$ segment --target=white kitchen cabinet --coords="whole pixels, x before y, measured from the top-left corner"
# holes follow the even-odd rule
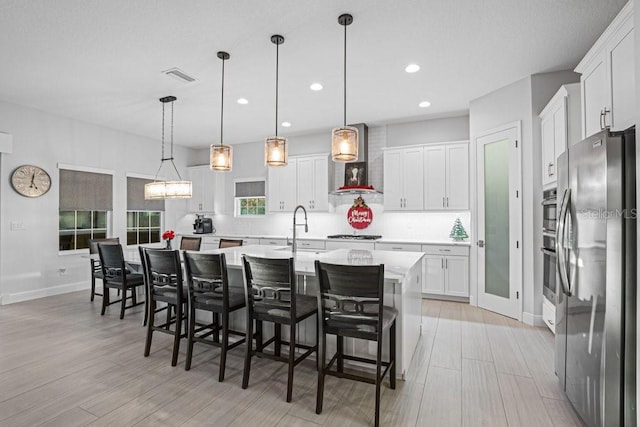
[[[562,86],[539,115],[541,122],[542,181],[543,188],[557,183],[557,158],[566,150],[567,146],[577,142],[581,139],[580,106],[580,83],[575,83]]]
[[[327,250],[344,249],[359,250],[363,250],[367,251],[374,250],[375,246],[374,242],[370,241],[346,240],[327,240],[325,246]]]
[[[321,156],[301,157],[297,158],[297,204],[304,206],[309,211],[329,211],[329,162],[327,154]]]
[[[308,239],[304,239],[298,238],[296,243],[299,249],[316,250],[323,250],[326,248],[324,240]]]
[[[225,178],[223,174],[212,171],[208,165],[202,165],[198,166],[192,166],[187,168],[189,180],[192,182],[192,198],[188,200],[188,212],[205,214],[206,213],[222,213],[224,209],[224,198],[225,192],[224,188]]]
[[[297,186],[296,165],[296,159],[289,157],[287,166],[279,167],[268,167],[268,181],[267,210],[270,212],[293,212],[296,205]]]
[[[384,203],[385,210],[391,211],[420,210],[424,210],[423,163],[423,146],[411,147],[385,150],[384,155],[384,190],[385,192]]]
[[[582,138],[588,137],[607,127],[614,131],[623,130],[634,124],[635,102],[635,86],[633,2],[629,1],[620,12],[578,65],[575,71],[581,74],[582,124]]]
[[[375,250],[399,251],[410,252],[422,252],[421,245],[413,243],[397,243],[379,242],[375,242]]]
[[[464,143],[451,143],[439,145],[433,145],[424,147],[424,205],[425,210],[469,210],[469,164],[468,143]]]
[[[285,238],[260,238],[259,243],[261,245],[282,246],[286,246],[288,242],[289,241]]]
[[[424,264],[424,270],[423,293],[439,295],[465,298],[469,296],[469,247],[465,246],[433,245],[422,245],[422,251],[426,253]]]

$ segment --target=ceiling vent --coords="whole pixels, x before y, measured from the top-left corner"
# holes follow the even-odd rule
[[[178,68],[172,68],[167,70],[163,71],[164,74],[176,79],[184,83],[190,83],[195,81],[196,79],[190,76],[183,71]]]

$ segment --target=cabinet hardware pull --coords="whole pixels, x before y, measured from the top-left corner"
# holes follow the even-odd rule
[[[445,269],[448,269],[448,260],[449,259],[445,258]]]
[[[440,249],[441,252],[449,252],[452,250],[448,249]]]
[[[444,269],[444,258],[441,258],[441,268]]]
[[[402,247],[392,247],[392,250],[402,250]]]
[[[607,129],[611,127],[606,124],[606,118],[607,114],[611,113],[611,110],[609,109],[605,106],[604,108],[603,115],[603,125],[604,125],[602,129]]]
[[[444,196],[442,200],[443,206],[444,208],[445,206],[445,198]]]
[[[449,207],[449,201],[447,196],[446,199],[446,207]]]

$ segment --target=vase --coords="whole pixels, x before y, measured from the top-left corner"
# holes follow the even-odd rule
[[[172,239],[167,239],[166,242],[166,249],[168,250],[172,250]]]

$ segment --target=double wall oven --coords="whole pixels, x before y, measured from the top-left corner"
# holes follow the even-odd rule
[[[543,199],[542,203],[543,215],[543,224],[542,228],[543,240],[543,245],[541,249],[543,256],[543,294],[554,306],[556,302],[556,254],[555,250],[556,236],[557,206],[556,189],[551,189],[543,192]]]

